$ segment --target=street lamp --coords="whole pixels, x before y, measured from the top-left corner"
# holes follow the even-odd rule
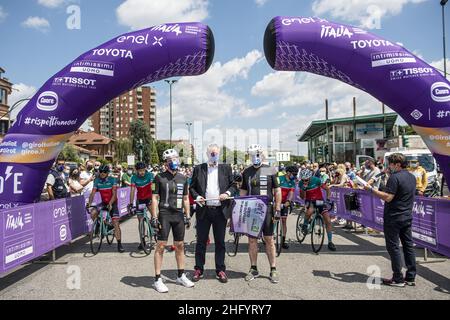
[[[441,0],[440,3],[440,4],[442,8],[442,16],[443,36],[443,46],[444,66],[444,74],[445,78],[447,78],[446,65],[446,46],[445,27],[445,6],[448,1],[449,0]],[[445,179],[444,175],[442,175],[441,188],[441,197],[443,194]]]
[[[444,63],[444,73],[445,77],[447,77],[446,68],[446,49],[445,24],[445,6],[448,1],[449,0],[441,0],[440,3],[440,4],[442,8],[442,17],[443,35],[443,45]]]
[[[296,134],[297,142],[297,156],[299,156],[299,140],[301,136],[300,134]]]
[[[187,122],[185,123],[188,128],[189,136],[189,157],[191,157],[192,150],[191,139],[191,130],[192,122]]]
[[[170,148],[172,148],[172,85],[177,82],[179,82],[176,80],[164,80],[169,84],[170,88]]]
[[[4,118],[5,116],[10,114],[15,108],[19,106],[19,104],[25,101],[27,101],[31,100],[31,96],[30,98],[27,98],[19,100],[13,104],[13,105],[9,110],[9,111],[5,113],[5,114],[0,117],[0,120]]]

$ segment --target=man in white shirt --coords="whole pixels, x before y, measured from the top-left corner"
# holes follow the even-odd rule
[[[196,213],[197,227],[196,263],[193,281],[198,281],[204,277],[203,273],[206,253],[206,245],[211,225],[213,228],[215,247],[215,254],[216,276],[221,283],[226,283],[228,279],[225,270],[225,232],[228,218],[231,216],[231,202],[228,198],[237,191],[235,182],[233,176],[231,166],[226,164],[219,164],[220,148],[215,144],[211,144],[207,150],[208,162],[195,167],[194,170],[190,187],[190,192],[192,196],[197,202]]]

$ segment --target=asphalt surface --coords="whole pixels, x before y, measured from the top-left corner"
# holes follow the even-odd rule
[[[428,263],[424,263],[423,250],[417,247],[418,273],[416,287],[395,288],[377,285],[378,276],[391,276],[390,263],[384,244],[383,234],[366,235],[347,232],[335,224],[334,241],[339,251],[329,252],[325,244],[319,255],[312,253],[309,237],[300,245],[295,239],[294,230],[297,216],[293,215],[289,219],[290,249],[283,251],[276,264],[280,274],[280,283],[272,284],[269,280],[269,265],[261,243],[257,264],[262,276],[248,283],[243,279],[249,268],[247,239],[243,236],[238,253],[235,257],[226,257],[229,281],[226,285],[215,280],[214,261],[214,243],[208,247],[206,271],[206,279],[197,282],[194,288],[185,288],[176,284],[176,266],[174,253],[165,252],[162,275],[169,289],[169,293],[159,294],[152,287],[154,274],[153,263],[153,252],[149,257],[135,251],[138,245],[137,220],[134,216],[122,223],[123,244],[126,252],[121,254],[116,251],[116,243],[110,246],[104,244],[99,254],[91,256],[88,238],[82,238],[73,244],[57,249],[58,262],[64,262],[68,264],[28,264],[0,278],[0,299],[152,299],[254,299],[258,300],[273,299],[370,299],[402,300],[421,299],[450,299],[450,261],[445,259],[429,257]],[[186,260],[186,270],[192,277],[195,259],[190,255]],[[192,242],[195,236],[192,229],[187,232],[186,242]]]

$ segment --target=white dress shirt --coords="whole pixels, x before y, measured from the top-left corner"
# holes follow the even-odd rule
[[[206,199],[212,199],[210,198],[218,199],[220,195],[219,181],[218,172],[218,165],[212,165],[208,164],[207,186],[205,195]],[[220,200],[212,200],[205,203],[209,206],[220,206],[221,204]]]

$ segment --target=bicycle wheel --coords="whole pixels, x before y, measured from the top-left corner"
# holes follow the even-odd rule
[[[153,248],[153,240],[151,227],[149,223],[148,219],[144,218],[143,219],[139,221],[139,230],[140,242],[142,247],[145,254],[148,255],[150,254]]]
[[[226,247],[226,251],[228,256],[233,257],[237,255],[239,243],[241,235],[239,234],[234,233],[233,236],[233,241],[229,242],[227,246]]]
[[[102,224],[99,218],[96,218],[93,222],[92,231],[91,229],[90,236],[90,248],[93,255],[96,255],[99,251],[101,247],[103,238],[102,229]]]
[[[280,256],[282,248],[282,243],[283,229],[282,225],[281,220],[279,220],[275,222],[275,231],[274,229],[275,235],[274,233],[275,238],[276,252],[277,257]]]
[[[296,228],[296,235],[297,239],[300,244],[303,242],[306,237],[306,236],[302,231],[302,227],[304,222],[305,216],[305,211],[303,210],[301,210],[298,215],[297,219]]]
[[[105,227],[107,231],[106,238],[108,245],[111,245],[113,242],[115,236],[114,227],[107,224],[104,224]]]
[[[324,240],[325,232],[324,221],[321,215],[320,214],[316,214],[314,219],[312,222],[311,242],[313,253],[317,253],[321,250]]]
[[[197,241],[195,240],[194,240],[189,243],[190,244],[184,243],[184,252],[186,257],[195,257],[195,250]]]

